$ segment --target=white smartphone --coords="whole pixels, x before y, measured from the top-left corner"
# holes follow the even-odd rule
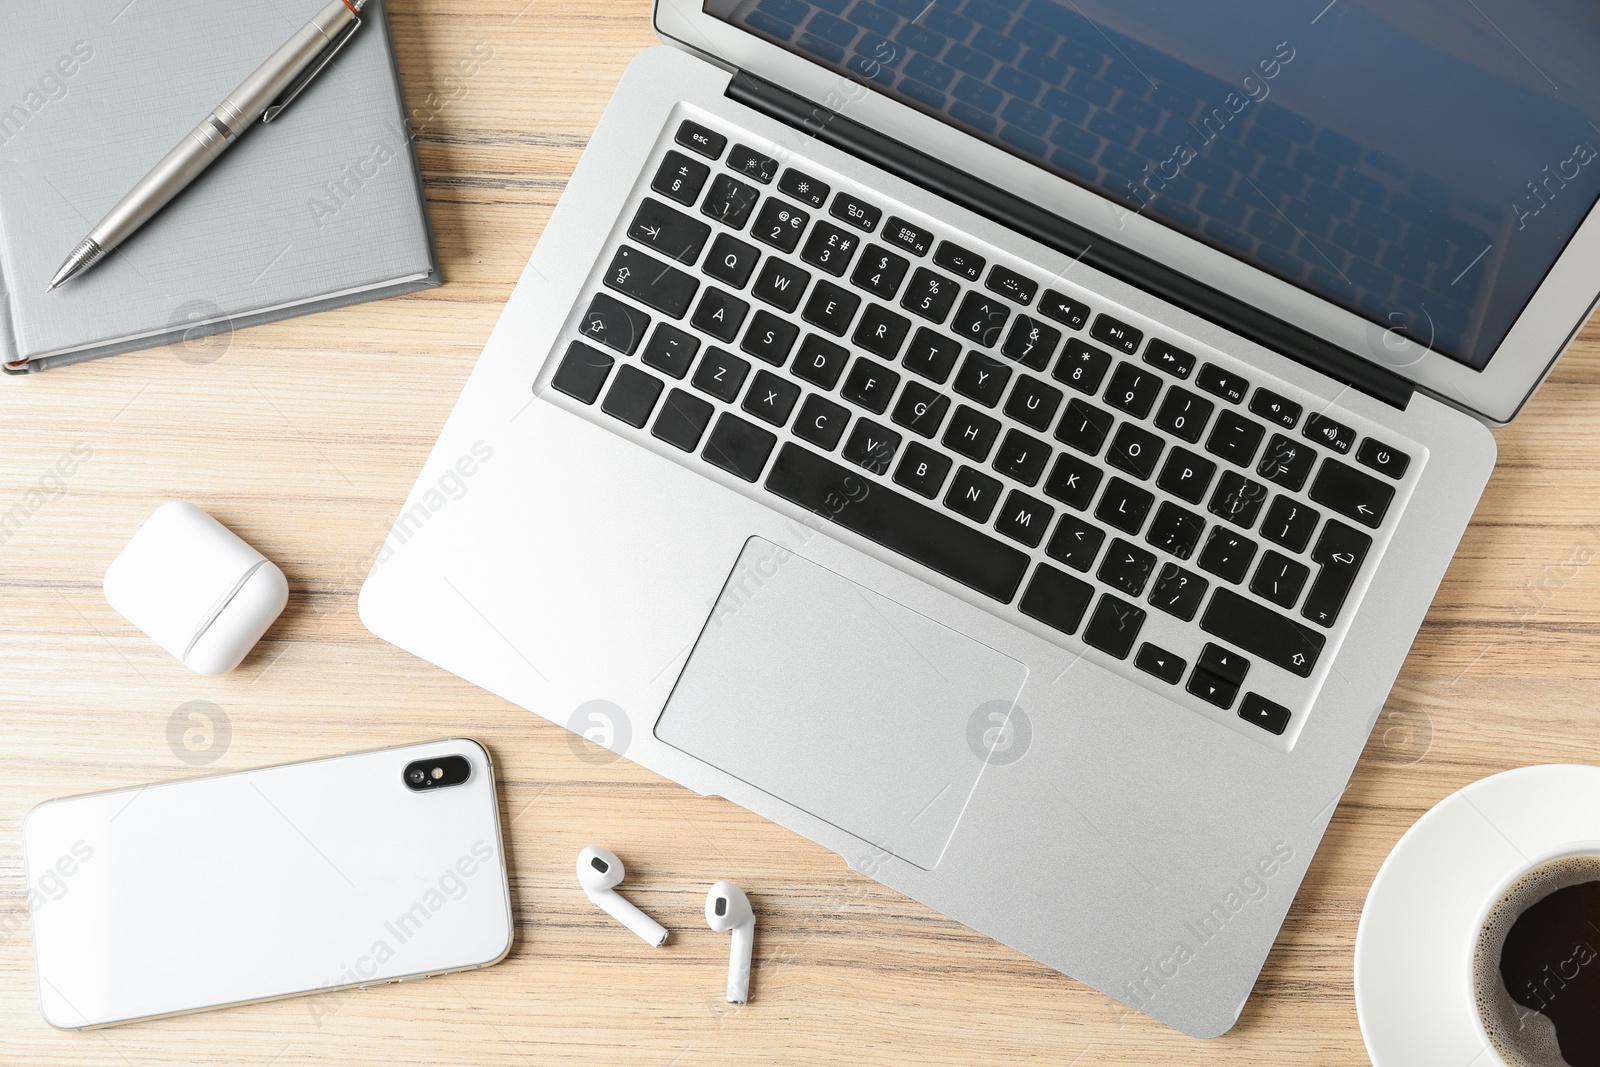
[[[57,1029],[82,1029],[304,994],[326,994],[307,1003],[319,1019],[347,1001],[345,990],[493,965],[510,951],[513,926],[492,764],[486,749],[470,739],[450,739],[47,801],[30,811],[23,828],[41,1014]]]

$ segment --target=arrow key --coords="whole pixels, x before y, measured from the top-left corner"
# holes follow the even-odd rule
[[[1145,643],[1140,648],[1134,661],[1138,668],[1169,684],[1179,683],[1187,666],[1185,660],[1166,650],[1150,643]]]
[[[1323,462],[1309,493],[1312,500],[1328,507],[1370,528],[1378,528],[1394,496],[1394,487],[1352,467],[1329,458]]]

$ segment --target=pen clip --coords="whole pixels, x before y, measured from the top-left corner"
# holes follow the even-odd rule
[[[290,105],[333,60],[362,24],[362,19],[356,18],[350,22],[264,112],[261,122],[269,123],[280,116]]]

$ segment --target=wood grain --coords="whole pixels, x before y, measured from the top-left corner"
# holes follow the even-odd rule
[[[1546,761],[1600,762],[1600,659],[1592,655],[1600,615],[1600,517],[1600,330],[1589,330],[1501,442],[1501,462],[1238,1026],[1215,1042],[1195,1042],[853,873],[832,854],[723,801],[700,798],[625,761],[600,765],[575,757],[569,734],[372,638],[355,615],[359,585],[629,57],[652,42],[647,0],[397,0],[391,16],[410,101],[430,101],[418,143],[447,283],[441,289],[242,332],[207,347],[154,350],[0,384],[0,512],[34,501],[0,549],[0,1035],[7,1064],[353,1063],[660,1064],[1046,1061],[1061,1064],[1365,1064],[1351,990],[1353,940],[1365,892],[1389,848],[1425,809],[1465,783],[1505,768]],[[490,743],[500,765],[518,932],[512,957],[490,970],[314,1002],[302,999],[86,1034],[55,1033],[37,1015],[18,835],[25,811],[47,797],[191,774],[168,737],[173,712],[194,699],[212,702],[230,723],[231,740],[209,769],[226,770],[463,732]],[[117,617],[99,593],[104,566],[157,503],[181,495],[208,509],[285,567],[294,593],[285,615],[239,671],[215,680],[191,675]],[[571,857],[593,839],[627,856],[633,898],[677,933],[663,950],[649,950],[601,919],[571,883]],[[754,1003],[734,1009],[720,998],[727,944],[703,929],[701,891],[718,874],[746,885],[760,913]],[[494,53],[469,80],[453,72],[479,41]],[[58,483],[48,472],[75,449],[91,453]]]

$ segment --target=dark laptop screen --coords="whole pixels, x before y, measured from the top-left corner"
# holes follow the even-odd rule
[[[1584,0],[1127,0],[705,0],[705,10],[1125,205],[1478,369],[1485,365],[1600,193],[1600,3]]]

